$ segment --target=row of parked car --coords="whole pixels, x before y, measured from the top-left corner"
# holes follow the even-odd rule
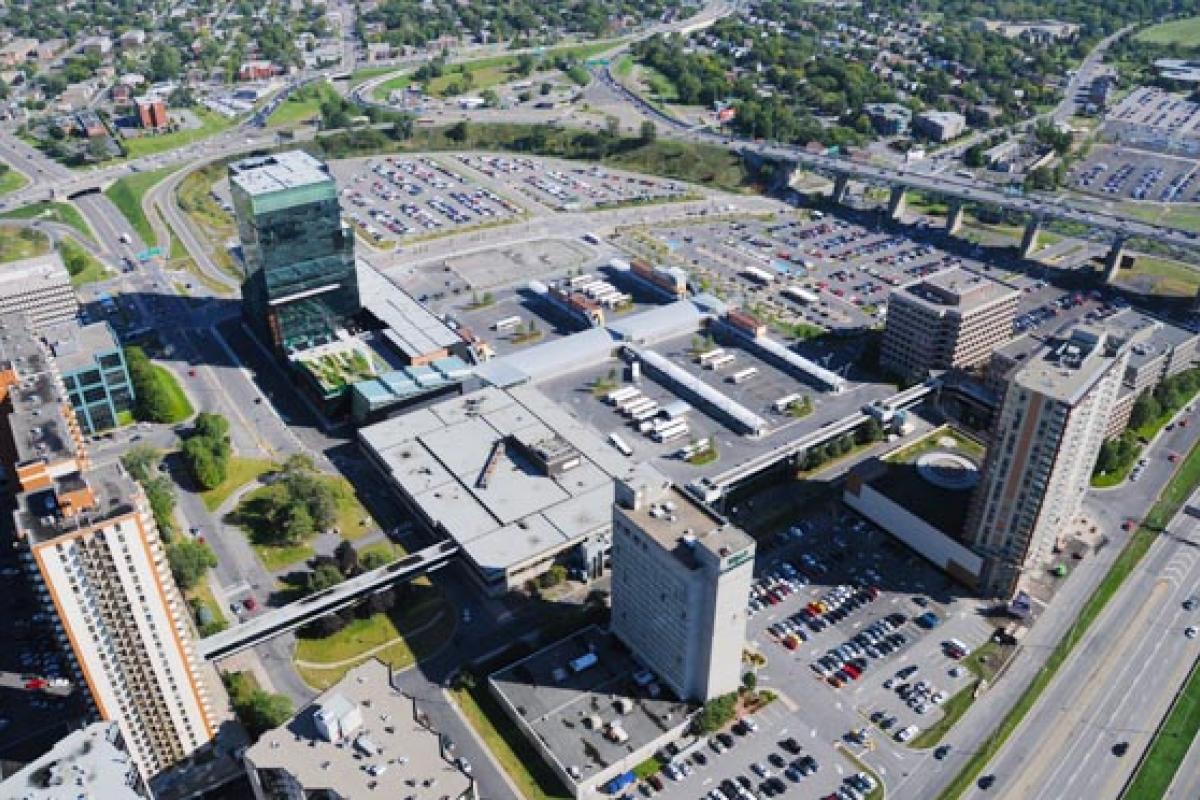
[[[811,669],[835,689],[862,676],[869,663],[868,658],[877,659],[887,656],[907,643],[907,637],[898,629],[907,622],[907,616],[898,612],[894,612],[875,622],[841,645],[830,650],[811,664]]]
[[[753,616],[769,606],[777,604],[787,597],[801,589],[808,584],[808,580],[790,563],[782,562],[775,569],[755,580],[751,587],[748,609],[749,615]]]

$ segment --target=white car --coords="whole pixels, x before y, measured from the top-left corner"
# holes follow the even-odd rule
[[[1196,626],[1188,626],[1184,631],[1185,636],[1190,639],[1195,639],[1199,632]]]
[[[896,733],[894,738],[899,742],[903,743],[910,740],[919,732],[919,728],[913,724]]]

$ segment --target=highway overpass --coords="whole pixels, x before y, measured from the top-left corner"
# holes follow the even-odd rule
[[[421,550],[394,563],[368,572],[318,593],[301,599],[282,607],[270,609],[246,622],[200,640],[197,644],[198,653],[207,660],[214,661],[227,657],[274,637],[296,629],[324,615],[337,611],[395,584],[412,580],[442,567],[449,563],[459,552],[458,544],[447,541]]]

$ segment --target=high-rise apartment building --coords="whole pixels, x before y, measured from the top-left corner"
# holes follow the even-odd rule
[[[15,500],[14,522],[17,539],[24,543],[26,568],[55,624],[54,636],[71,661],[75,680],[86,687],[98,718],[115,722],[142,775],[147,779],[193,753],[213,737],[212,714],[191,638],[187,609],[173,580],[150,508],[142,489],[116,464],[93,466],[84,447],[83,435],[47,345],[27,332],[20,336],[9,327],[0,340],[0,448]]]
[[[110,326],[105,321],[82,325],[76,319],[71,321],[40,329],[38,333],[51,352],[79,424],[84,433],[90,435],[122,424],[122,416],[132,414],[135,395],[122,348]],[[0,318],[0,325],[9,318]]]
[[[921,379],[933,371],[970,368],[985,362],[993,349],[1011,337],[1020,292],[1002,284],[958,268],[952,268],[892,291],[888,302],[886,326],[880,353],[880,364],[884,369],[906,378]]]
[[[151,796],[125,745],[119,726],[111,722],[97,722],[68,734],[45,753],[0,783],[0,797],[28,800],[145,800]]]
[[[1054,546],[1078,513],[1122,382],[1129,349],[1092,326],[1078,325],[1052,340],[1010,372],[1001,407],[997,415],[980,483],[972,502],[966,530],[967,542],[986,558],[982,587],[995,595],[1010,595],[1017,590],[1022,572],[1048,563]]]
[[[703,701],[736,690],[740,684],[742,655],[747,621],[746,600],[750,592],[756,544],[746,533],[706,510],[655,470],[640,464],[627,479],[617,481],[613,515],[612,576],[612,631],[681,698]]]
[[[0,273],[0,315],[20,312],[26,314],[35,326],[65,322],[74,319],[78,312],[78,304],[69,274],[58,253],[53,251],[46,254],[5,264]]]
[[[250,323],[281,355],[330,341],[361,308],[354,259],[352,230],[342,220],[335,182],[326,165],[301,150],[288,152],[242,160],[230,166],[230,183],[247,274],[243,286],[243,312]]]

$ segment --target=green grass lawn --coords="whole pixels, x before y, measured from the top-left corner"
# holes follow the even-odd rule
[[[50,241],[43,233],[28,228],[0,227],[0,263],[10,262],[37,256],[47,253],[50,249]]]
[[[209,511],[215,511],[237,490],[248,483],[277,468],[274,462],[264,459],[254,459],[235,456],[231,456],[229,461],[226,480],[212,489],[200,493],[200,497]]]
[[[341,680],[346,673],[369,658],[376,658],[396,669],[404,669],[440,648],[455,629],[454,620],[447,618],[451,611],[440,592],[430,586],[409,591],[420,592],[416,599],[406,597],[390,611],[356,619],[343,629],[328,637],[310,638],[300,634],[293,657],[296,662],[310,662],[296,665],[297,671],[308,684],[318,689],[325,689]],[[334,664],[338,662],[347,663],[326,667],[315,666],[323,663]]]
[[[443,74],[426,82],[425,92],[434,97],[454,96],[450,93],[452,85],[464,85],[464,70],[471,75],[470,87],[464,87],[463,94],[475,94],[489,88],[522,78],[517,72],[518,55],[501,55],[492,57],[448,65]],[[585,60],[615,47],[619,42],[612,40],[578,45],[573,45],[549,49],[541,56],[545,64],[563,55],[579,60]],[[404,73],[380,83],[372,92],[373,99],[385,101],[392,90],[403,88],[413,82],[410,73]]]
[[[28,183],[28,179],[21,173],[11,168],[8,168],[0,173],[0,195],[8,194],[23,187]]]
[[[1136,771],[1123,796],[1131,798],[1152,798],[1164,796],[1195,738],[1200,734],[1200,663],[1193,669],[1182,691],[1161,728],[1156,734],[1143,760]]]
[[[672,81],[658,70],[648,65],[640,64],[638,66],[640,80],[650,92],[654,99],[662,103],[678,103],[679,97],[677,89]]]
[[[176,424],[190,418],[195,412],[175,375],[170,371],[158,364],[153,364],[152,368],[154,372],[156,381],[161,383],[169,399],[167,418],[161,421],[166,424]]]
[[[65,202],[40,202],[10,210],[0,214],[0,218],[19,219],[33,219],[40,218],[68,225],[78,231],[81,235],[90,240],[95,241],[93,233],[79,210],[69,203]]]
[[[1190,17],[1183,19],[1171,21],[1149,27],[1141,31],[1134,37],[1135,41],[1140,43],[1164,46],[1178,45],[1185,48],[1192,48],[1200,46],[1200,17]]]
[[[174,132],[129,139],[123,141],[128,157],[135,158],[151,155],[178,148],[213,136],[231,127],[236,120],[199,107],[190,110],[201,120],[201,125],[195,128],[181,130]]]
[[[83,270],[71,275],[72,286],[76,288],[91,283],[104,280],[112,274],[103,264],[80,245],[70,239],[64,238],[59,242],[59,249],[65,259],[82,258],[86,265]]]
[[[304,87],[291,93],[287,99],[278,106],[268,119],[268,124],[272,126],[290,126],[304,123],[314,118],[319,118],[321,113],[320,107],[322,102],[337,97],[337,93],[326,80]]]
[[[142,203],[145,193],[179,168],[167,167],[156,171],[135,173],[122,177],[106,190],[105,194],[123,214],[146,245],[152,248],[156,243],[152,227],[142,207]]]
[[[315,554],[313,548],[306,542],[290,545],[277,545],[261,534],[267,524],[264,510],[268,499],[282,492],[284,487],[275,485],[256,488],[243,497],[234,513],[234,517],[250,539],[252,546],[267,569],[275,571],[309,559]],[[376,528],[375,524],[369,514],[356,497],[352,486],[344,477],[325,475],[320,478],[333,489],[337,507],[337,513],[334,525],[345,540],[354,541]],[[239,485],[244,485],[248,480],[242,480]]]
[[[355,88],[366,81],[395,71],[397,67],[391,66],[375,66],[373,67],[366,67],[355,71],[351,74],[349,82],[350,88]]]
[[[931,451],[948,449],[940,444],[939,440],[944,438],[954,440],[954,445],[951,449],[979,459],[983,457],[985,449],[981,443],[964,435],[957,430],[947,427],[943,427],[935,430],[918,441],[890,455],[887,460],[892,462],[903,463],[913,462],[922,455]]]
[[[177,197],[180,207],[213,244],[213,260],[226,274],[240,282],[244,277],[224,244],[238,236],[232,214],[224,210],[212,195],[212,190],[215,183],[225,176],[226,168],[220,165],[210,165],[188,174],[178,186]]]
[[[214,621],[205,630],[201,631],[201,635],[210,635],[224,628],[228,624],[224,611],[214,597],[208,580],[202,579],[194,588],[186,593],[186,597],[189,602],[189,608],[192,603],[197,602],[209,609]],[[198,621],[196,628],[200,628]]]
[[[1200,288],[1200,268],[1181,262],[1152,256],[1140,255],[1135,258],[1132,268],[1119,270],[1118,282],[1136,281],[1135,285],[1140,284],[1140,279],[1148,278],[1152,280],[1153,286],[1152,293],[1159,296],[1194,297]]]
[[[383,540],[371,544],[358,549],[359,556],[360,560],[369,554],[379,553],[387,558],[388,563],[397,560],[407,554],[407,551],[400,545],[387,540]]]
[[[1075,623],[1050,654],[1046,663],[987,740],[985,746],[974,753],[960,772],[939,796],[939,800],[955,800],[968,792],[991,759],[1017,728],[1051,682],[1080,639],[1145,555],[1161,531],[1182,506],[1187,497],[1200,485],[1200,446],[1192,449],[1159,495],[1153,507],[1117,557],[1109,571],[1084,605]]]

